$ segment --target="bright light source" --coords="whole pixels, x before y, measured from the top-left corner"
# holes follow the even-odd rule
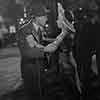
[[[46,24],[45,27],[48,28],[48,24]]]
[[[20,18],[21,23],[23,21],[25,20],[22,18]]]
[[[80,10],[82,10],[81,6],[79,9]]]

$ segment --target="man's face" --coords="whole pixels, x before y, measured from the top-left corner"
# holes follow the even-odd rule
[[[39,23],[43,26],[45,25],[48,19],[47,16],[40,16],[42,17],[38,17],[38,19]]]

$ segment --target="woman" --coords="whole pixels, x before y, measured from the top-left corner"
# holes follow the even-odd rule
[[[75,62],[72,61],[74,61],[73,58],[71,49],[72,47],[71,42],[70,44],[68,43],[73,41],[68,40],[72,38],[71,36],[74,35],[74,34],[76,31],[73,24],[69,22],[69,21],[66,17],[66,13],[61,4],[59,2],[58,5],[58,17],[57,24],[60,29],[61,29],[61,33],[57,38],[60,40],[62,41],[59,45],[59,60],[60,68],[63,73],[63,76],[61,80],[64,79],[63,83],[62,81],[63,85],[65,82],[65,87],[67,88],[63,90],[65,90],[65,94],[64,92],[66,98],[69,99],[69,98],[72,99],[76,97],[77,97],[78,100],[79,98],[79,94],[76,83],[75,68]],[[65,38],[62,38],[60,39],[61,35]]]

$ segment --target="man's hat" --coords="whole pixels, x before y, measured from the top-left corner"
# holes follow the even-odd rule
[[[46,15],[51,11],[47,9],[43,4],[39,3],[37,3],[39,4],[35,3],[31,5],[30,6],[28,10],[28,15],[31,16],[35,16],[33,17],[38,16],[42,16]]]

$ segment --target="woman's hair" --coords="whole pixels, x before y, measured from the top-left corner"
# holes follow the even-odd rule
[[[66,17],[71,24],[74,19],[74,16],[71,12],[70,10],[65,10],[64,15],[65,13],[65,19]]]

